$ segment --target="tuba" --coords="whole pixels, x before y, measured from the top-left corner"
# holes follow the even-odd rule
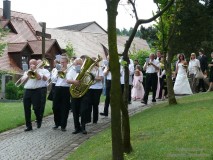
[[[70,90],[70,92],[73,98],[79,98],[83,96],[87,91],[89,88],[94,82],[95,77],[91,72],[92,68],[100,61],[103,59],[101,58],[99,54],[97,59],[96,57],[96,60],[91,59],[93,58],[87,57],[86,58],[81,68],[81,72],[77,75],[76,80],[79,80],[80,82],[80,84],[78,85],[71,85]]]

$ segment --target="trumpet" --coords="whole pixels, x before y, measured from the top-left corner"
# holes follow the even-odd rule
[[[28,77],[31,79],[35,79],[36,77],[37,72],[36,74],[36,72],[40,67],[45,66],[49,66],[49,63],[47,59],[43,59],[36,67],[36,69],[34,71],[30,69],[27,71],[27,74],[23,74],[23,76],[16,81],[15,86],[19,87],[26,81]]]

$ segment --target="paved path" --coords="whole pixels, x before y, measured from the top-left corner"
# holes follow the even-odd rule
[[[0,160],[62,160],[66,159],[68,155],[76,149],[79,145],[92,136],[106,128],[110,125],[110,117],[103,117],[99,116],[99,120],[97,124],[88,124],[86,127],[88,134],[87,135],[79,134],[73,135],[72,132],[74,130],[72,114],[69,114],[68,124],[67,127],[67,131],[63,133],[60,129],[56,130],[53,130],[52,127],[54,124],[52,115],[45,118],[40,129],[37,129],[35,123],[33,125],[33,131],[29,132],[24,132],[25,125],[19,127],[0,134]],[[148,105],[144,106],[138,101],[134,101],[129,107],[129,114],[131,115],[146,109],[153,105],[149,101]],[[101,104],[99,110],[103,112],[103,104]]]

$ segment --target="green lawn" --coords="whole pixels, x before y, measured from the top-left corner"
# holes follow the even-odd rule
[[[6,130],[17,127],[18,126],[25,124],[24,113],[23,103],[21,102],[2,103],[0,101],[0,133]],[[47,101],[45,109],[45,115],[48,115],[52,113],[52,102],[48,100]],[[32,120],[36,119],[35,118],[33,111],[32,114]]]
[[[178,99],[179,104],[174,106],[170,106],[166,103],[157,105],[140,113],[137,114],[131,118],[131,140],[134,151],[129,155],[125,155],[125,160],[168,160],[172,159],[179,160],[188,160],[213,159],[213,92],[209,93],[198,94]],[[101,133],[82,144],[74,153],[70,155],[69,160],[107,160],[111,159],[111,133],[109,128]]]

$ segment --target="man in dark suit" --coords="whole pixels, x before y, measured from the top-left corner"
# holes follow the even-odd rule
[[[203,74],[207,74],[208,65],[207,61],[207,57],[204,55],[204,51],[202,50],[200,50],[199,53],[198,59],[200,62],[200,66],[201,68],[200,69],[202,70]],[[198,90],[199,93],[201,87],[202,87],[202,91],[205,92],[206,92],[205,83],[204,85],[204,80],[203,79],[199,79]]]

